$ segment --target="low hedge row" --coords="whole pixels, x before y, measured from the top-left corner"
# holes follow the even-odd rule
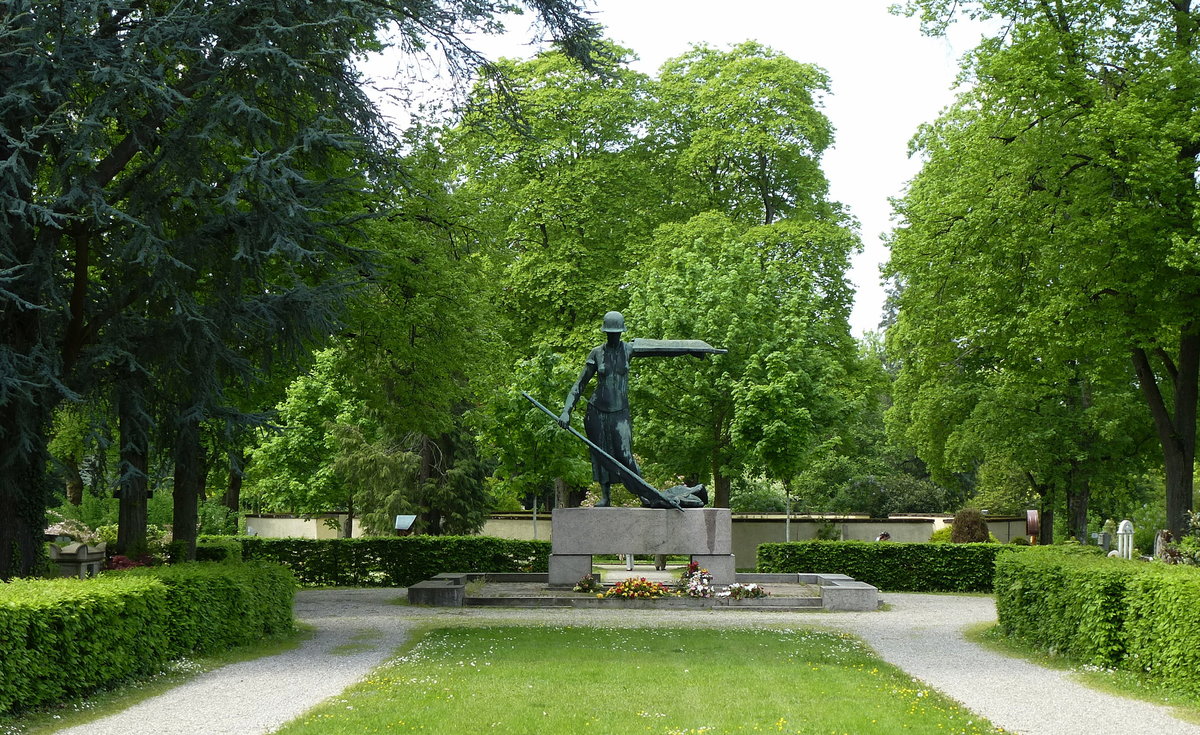
[[[992,590],[996,558],[1006,556],[1022,547],[984,543],[955,544],[842,541],[805,541],[799,542],[761,544],[758,548],[757,571],[764,573],[839,573],[888,591],[934,592],[979,592]]]
[[[481,536],[409,536],[353,539],[312,539],[240,537],[243,558],[276,562],[290,568],[301,584],[317,586],[385,586],[406,587],[444,572],[547,572],[551,542],[545,541],[504,539]]]
[[[1147,672],[1168,679],[1177,687],[1200,695],[1200,569],[1065,553],[1052,546],[998,559],[996,580],[997,610],[1001,630],[1045,650],[1069,654],[1088,664]]]
[[[275,564],[185,564],[168,567],[142,568],[87,579],[19,580],[0,585],[0,714],[47,704],[94,691],[131,677],[154,672],[171,659],[190,654],[213,652],[291,630],[294,581],[289,571]]]

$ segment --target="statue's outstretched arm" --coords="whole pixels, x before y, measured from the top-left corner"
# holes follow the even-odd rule
[[[639,338],[631,341],[632,351],[632,357],[668,357],[690,355],[701,357],[713,354],[725,354],[728,350],[715,348],[701,340],[665,340],[643,339]]]

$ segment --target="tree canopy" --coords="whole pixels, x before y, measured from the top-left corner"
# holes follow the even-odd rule
[[[1161,444],[1169,525],[1178,534],[1192,502],[1200,335],[1194,309],[1200,273],[1194,256],[1197,155],[1200,136],[1194,123],[1197,86],[1197,14],[1185,4],[1080,0],[1035,4],[1016,2],[950,3],[932,0],[907,5],[936,33],[959,7],[999,20],[997,33],[968,56],[963,69],[971,85],[942,117],[919,132],[914,147],[926,163],[897,208],[904,221],[894,237],[890,270],[899,287],[899,315],[888,342],[903,362],[896,418],[929,461],[937,465],[973,436],[976,457],[1002,451],[1041,485],[1052,476],[1086,482],[1138,453],[1130,441],[1153,430]],[[1139,428],[1129,427],[1131,391],[1137,391],[1146,409]]]

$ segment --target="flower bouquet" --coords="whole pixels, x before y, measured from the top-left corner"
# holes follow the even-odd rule
[[[619,582],[605,592],[596,596],[600,598],[646,599],[655,599],[673,594],[672,590],[661,583],[648,581],[644,577],[635,579],[631,578]]]
[[[761,598],[770,595],[765,589],[756,583],[743,584],[739,583],[733,583],[725,590],[718,592],[716,596],[720,598],[739,599]]]
[[[603,589],[603,584],[590,573],[579,580],[573,588],[573,591],[589,593],[599,591]]]
[[[714,590],[712,584],[713,577],[707,570],[699,567],[698,563],[693,561],[688,566],[681,577],[679,583],[679,589],[680,593],[693,598],[709,598],[713,596]]]

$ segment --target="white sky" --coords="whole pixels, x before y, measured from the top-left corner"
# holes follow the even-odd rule
[[[798,61],[822,66],[830,75],[832,94],[825,99],[825,111],[836,130],[835,145],[824,157],[823,168],[830,182],[832,198],[845,204],[860,223],[864,252],[854,257],[849,276],[857,292],[850,325],[856,337],[878,328],[885,297],[878,270],[888,255],[880,237],[891,228],[889,199],[902,193],[904,185],[919,169],[918,162],[908,158],[908,142],[921,123],[933,120],[952,99],[959,57],[979,40],[978,32],[959,22],[949,41],[921,36],[916,20],[889,14],[887,0],[593,0],[594,19],[606,27],[608,37],[641,57],[633,67],[653,76],[664,60],[685,52],[692,43],[707,43],[722,49],[745,40],[756,40]],[[474,45],[488,56],[528,57],[537,52],[521,19],[513,19],[505,37],[479,37]]]

